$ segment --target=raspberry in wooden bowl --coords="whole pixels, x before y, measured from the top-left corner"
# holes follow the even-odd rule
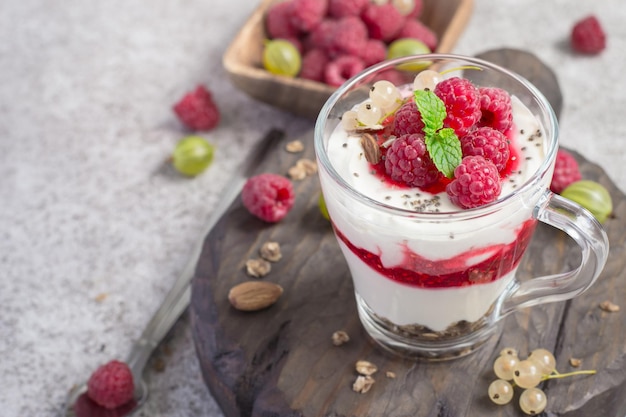
[[[412,2],[395,1],[382,5],[375,4],[371,0],[348,3],[360,5],[358,10],[349,10],[342,0],[263,0],[241,29],[223,56],[223,64],[233,84],[253,98],[297,115],[313,118],[317,116],[324,103],[343,79],[385,58],[391,44],[398,39],[414,38],[435,52],[442,53],[451,52],[471,14],[474,0],[416,0]],[[289,39],[300,49],[302,62],[297,76],[293,77],[273,74],[265,69],[262,57],[267,39]],[[284,16],[290,7],[298,11],[297,15]],[[415,4],[414,8],[403,10],[401,4]],[[316,6],[320,3],[326,4],[322,11]]]

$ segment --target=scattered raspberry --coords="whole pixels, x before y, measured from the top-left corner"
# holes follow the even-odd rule
[[[571,33],[571,42],[573,49],[579,52],[587,54],[597,54],[606,48],[606,35],[599,21],[595,16],[591,15],[577,22],[574,26]]]
[[[438,43],[438,39],[436,34],[428,27],[418,20],[412,19],[406,19],[403,26],[395,36],[396,39],[409,38],[415,39],[424,43],[432,51],[436,50]]]
[[[483,87],[479,88],[480,95],[481,117],[477,126],[489,126],[505,134],[511,127],[513,122],[511,100],[510,95],[503,89],[492,87]]]
[[[401,136],[394,141],[387,151],[385,161],[385,168],[386,172],[394,181],[398,181],[406,184],[410,186],[425,187],[435,183],[440,179],[442,175],[429,157],[424,140],[423,134],[409,134]]]
[[[344,83],[348,79],[362,71],[365,67],[363,62],[359,57],[348,55],[344,55],[328,63],[325,69],[325,82],[329,85],[337,87]]]
[[[461,137],[468,133],[471,128],[481,119],[480,100],[480,95],[478,89],[467,79],[457,77],[453,77],[439,82],[435,88],[434,92],[445,104],[447,115],[444,121],[444,126],[454,129],[457,135]]]
[[[193,130],[209,130],[213,128],[219,123],[220,117],[219,109],[213,100],[210,92],[204,86],[200,85],[193,91],[186,94],[173,108],[180,121],[186,126]]]
[[[370,38],[386,41],[392,40],[402,26],[405,19],[391,3],[387,3],[382,5],[377,5],[373,3],[369,3],[366,7],[361,15],[363,22],[367,25],[369,32]]]
[[[331,48],[338,55],[353,55],[358,56],[363,49],[364,49],[368,39],[368,29],[361,19],[355,16],[348,16],[338,20],[333,30],[333,40]]]
[[[311,49],[303,55],[301,70],[299,76],[302,78],[322,82],[324,81],[325,68],[330,60],[326,54],[322,49]]]
[[[456,205],[462,208],[474,208],[487,204],[496,200],[501,191],[501,187],[499,175],[497,169],[493,163],[480,156],[468,156],[463,158],[462,163],[455,168],[454,173],[455,179],[447,185],[446,191],[452,202]]]
[[[269,38],[289,38],[298,37],[299,31],[292,23],[290,18],[292,3],[288,1],[286,2],[278,2],[271,6],[268,10],[265,17],[265,25]]]
[[[562,149],[558,149],[553,176],[551,182],[550,189],[554,192],[559,194],[568,186],[572,183],[581,180],[582,176],[577,162],[573,155]]]
[[[397,137],[407,134],[413,134],[418,133],[423,134],[424,123],[423,123],[421,114],[414,100],[409,100],[396,111],[394,120],[393,131],[394,135],[399,136]]]
[[[123,362],[113,360],[98,368],[91,376],[87,384],[88,387],[87,394],[94,402],[107,409],[113,409],[125,404],[133,399],[134,386],[132,373],[128,365]]]
[[[88,393],[82,393],[77,399],[74,405],[74,413],[76,417],[122,417],[127,416],[134,410],[138,403],[134,399],[120,406],[113,409],[108,409],[99,405],[89,398]]]
[[[368,39],[361,50],[356,53],[363,61],[366,67],[368,67],[383,61],[385,60],[387,51],[387,47],[385,43],[379,40],[373,39]]]
[[[326,14],[328,5],[328,0],[291,0],[292,4],[291,11],[291,23],[297,28],[302,31],[310,31],[320,24]]]
[[[509,143],[507,137],[501,132],[490,127],[480,127],[473,130],[460,139],[463,156],[481,156],[494,164],[500,173],[507,165],[510,154]]]
[[[274,223],[279,221],[285,217],[294,204],[295,198],[292,183],[285,177],[275,174],[265,173],[249,178],[243,187],[241,196],[243,204],[250,212],[250,213],[264,221]]]
[[[340,18],[348,16],[359,16],[362,11],[365,7],[368,4],[369,0],[329,0],[328,9],[328,15],[336,18]]]

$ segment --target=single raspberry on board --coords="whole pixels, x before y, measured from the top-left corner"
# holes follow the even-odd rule
[[[357,54],[363,61],[366,67],[368,67],[383,61],[385,60],[387,51],[387,45],[382,41],[374,39],[368,39],[363,47]]]
[[[399,137],[394,141],[387,151],[385,159],[385,172],[395,181],[401,182],[413,187],[425,187],[435,183],[443,176],[436,167],[430,157],[427,151],[423,134],[407,134]]]
[[[587,54],[597,54],[606,48],[606,35],[597,17],[591,15],[579,21],[573,26],[571,34],[571,42],[573,49],[579,52]]]
[[[505,134],[511,127],[513,122],[512,113],[512,108],[510,95],[504,90],[496,87],[481,87],[479,90],[480,95],[481,117],[477,126],[489,126]]]
[[[295,201],[295,195],[292,184],[287,178],[280,175],[269,173],[264,173],[252,177],[247,180],[242,190],[241,197],[244,205],[250,213],[264,221],[272,223],[278,222],[285,217],[293,206]]]
[[[328,15],[335,18],[339,18],[349,16],[359,16],[362,11],[369,2],[369,0],[329,0],[328,9]]]
[[[178,103],[174,105],[173,110],[181,122],[190,129],[195,130],[209,130],[215,127],[219,123],[220,117],[220,112],[210,93],[204,86],[200,85],[193,91],[186,93],[182,99]]]
[[[292,5],[291,12],[291,23],[301,31],[310,31],[320,24],[326,14],[328,6],[328,0],[291,0]]]
[[[333,29],[332,43],[331,47],[333,52],[339,55],[353,55],[358,56],[365,47],[368,39],[368,30],[366,26],[360,18],[356,16],[349,16],[338,19]]]
[[[362,19],[368,28],[370,38],[382,40],[387,42],[393,39],[403,25],[405,19],[391,3],[387,3],[382,5],[371,3],[366,6],[361,15]]]
[[[438,43],[438,39],[436,33],[420,21],[415,19],[406,19],[401,29],[395,36],[396,39],[411,38],[422,42],[432,51],[436,50]]]
[[[580,180],[582,176],[577,162],[573,155],[562,149],[558,149],[553,176],[551,182],[550,189],[554,192],[559,194],[568,186],[572,183]]]
[[[452,203],[462,208],[474,208],[487,204],[496,200],[501,192],[501,187],[500,178],[497,169],[493,163],[480,156],[468,156],[463,158],[462,162],[455,168],[454,173],[455,179],[446,186],[446,191]]]
[[[399,136],[417,133],[423,134],[424,123],[423,123],[421,114],[414,100],[410,99],[405,103],[396,111],[394,120],[393,131],[394,135]]]
[[[337,87],[344,83],[348,79],[362,71],[365,67],[363,60],[356,56],[348,55],[343,55],[333,60],[326,65],[324,79],[327,84],[333,86]]]
[[[291,9],[293,4],[289,1],[279,2],[272,5],[268,10],[265,17],[265,25],[269,38],[275,39],[276,38],[289,38],[298,37],[300,31],[291,23]]]
[[[445,104],[447,115],[444,121],[444,126],[451,128],[456,132],[457,136],[461,137],[468,133],[475,124],[480,120],[481,116],[480,94],[477,88],[467,79],[457,77],[453,77],[439,82],[435,88],[434,92]]]
[[[490,127],[485,126],[473,130],[460,139],[462,152],[462,156],[481,156],[490,161],[494,164],[500,173],[507,165],[510,155],[509,141],[503,133]]]
[[[88,389],[87,394],[94,402],[107,409],[113,409],[125,404],[133,399],[134,387],[132,372],[126,363],[117,360],[113,360],[98,368],[90,377],[87,384]]]
[[[324,82],[324,75],[325,69],[329,61],[330,61],[326,53],[322,49],[316,48],[308,51],[303,55],[302,62],[301,71],[299,75],[302,78],[320,82]]]

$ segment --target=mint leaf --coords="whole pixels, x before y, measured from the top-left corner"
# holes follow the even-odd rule
[[[434,134],[439,130],[443,128],[443,122],[446,116],[446,110],[444,102],[430,90],[415,90],[414,93],[415,102],[421,114],[422,120],[425,126],[424,128],[425,136],[428,137]]]
[[[453,178],[454,174],[454,169],[460,164],[462,157],[461,142],[452,128],[445,128],[425,137],[425,142],[427,150],[436,167],[448,178]]]

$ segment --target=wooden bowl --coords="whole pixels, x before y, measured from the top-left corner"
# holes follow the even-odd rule
[[[335,88],[322,83],[309,80],[274,75],[263,69],[262,63],[263,41],[267,36],[264,25],[264,15],[269,6],[278,0],[263,0],[239,32],[223,56],[223,64],[233,84],[253,98],[292,113],[314,119],[323,105]],[[470,17],[473,6],[473,0],[425,0],[421,20],[437,34],[439,41],[436,53],[450,53]]]

